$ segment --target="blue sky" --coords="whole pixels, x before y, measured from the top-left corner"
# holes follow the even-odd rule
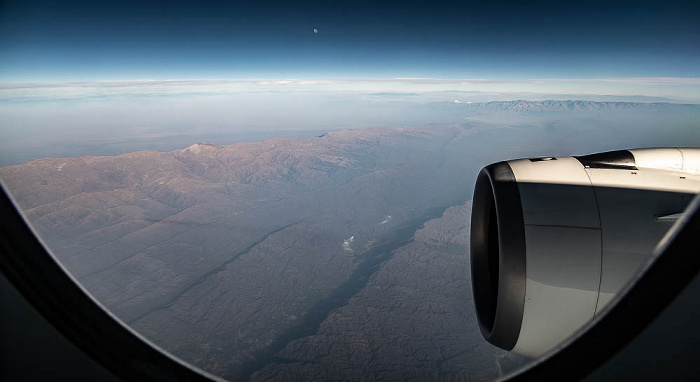
[[[326,1],[322,2],[143,2],[137,1],[99,2],[9,0],[2,3],[0,17],[0,82],[83,81],[157,79],[183,79],[388,78],[405,77],[506,79],[561,78],[579,79],[637,77],[700,77],[700,6],[695,2],[584,2],[572,5],[567,2],[409,2]]]

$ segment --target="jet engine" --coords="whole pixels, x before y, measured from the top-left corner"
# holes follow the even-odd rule
[[[481,331],[486,340],[501,348],[530,357],[539,356],[556,346],[601,311],[652,254],[655,247],[700,189],[700,148],[653,148],[615,151],[575,157],[550,157],[522,159],[496,163],[485,167],[478,176],[474,192],[471,228],[471,273],[476,311]]]

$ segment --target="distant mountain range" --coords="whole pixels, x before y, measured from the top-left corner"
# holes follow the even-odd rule
[[[554,100],[535,101],[523,100],[516,100],[512,101],[496,101],[480,103],[472,103],[456,101],[448,104],[466,111],[491,112],[532,113],[570,112],[581,111],[595,111],[600,112],[611,111],[624,112],[647,111],[679,111],[683,110],[696,111],[700,111],[700,105],[692,104],[656,103],[626,102],[602,102],[579,100],[566,100],[562,101]]]

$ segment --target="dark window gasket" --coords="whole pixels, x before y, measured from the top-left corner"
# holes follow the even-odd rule
[[[216,381],[221,379],[191,366],[156,347],[119,321],[80,287],[47,250],[26,222],[2,186],[0,194],[0,270],[29,303],[50,323],[86,354],[101,364],[115,375],[127,381]]]

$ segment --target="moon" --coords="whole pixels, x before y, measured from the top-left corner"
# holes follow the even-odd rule
[[[316,28],[314,28],[313,31],[316,35],[318,33],[318,29]]]

